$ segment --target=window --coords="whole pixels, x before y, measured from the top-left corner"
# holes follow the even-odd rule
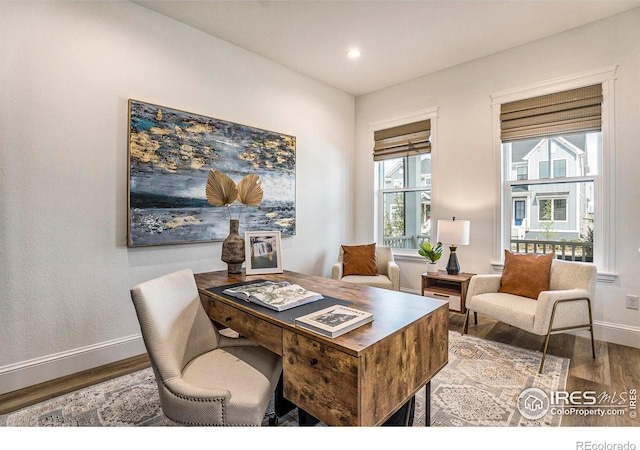
[[[539,206],[538,219],[540,222],[547,221],[545,222],[566,221],[567,219],[567,199],[542,199],[539,200]]]
[[[539,164],[539,178],[550,178],[549,161],[540,161]]]
[[[610,167],[612,140],[608,135],[612,119],[613,104],[611,96],[615,70],[600,71],[579,76],[574,80],[563,80],[556,83],[564,89],[555,89],[556,82],[544,83],[533,87],[494,95],[495,122],[500,134],[503,196],[500,215],[502,223],[500,241],[504,244],[495,258],[502,257],[502,248],[518,252],[541,253],[555,252],[558,259],[596,262],[601,272],[612,271],[612,215],[603,213],[608,202],[612,201],[613,195],[606,167]]]
[[[526,200],[514,200],[514,226],[522,226],[523,222],[526,217]]]
[[[517,174],[517,179],[520,180],[524,180],[528,179],[528,167],[526,166],[517,166],[516,170]]]
[[[553,161],[553,174],[554,178],[558,178],[565,177],[566,175],[566,166],[567,160],[565,159],[558,159]]]
[[[374,158],[377,176],[378,200],[377,204],[378,214],[378,243],[399,249],[417,249],[419,244],[430,240],[431,224],[431,120],[427,119],[400,125],[374,130]]]

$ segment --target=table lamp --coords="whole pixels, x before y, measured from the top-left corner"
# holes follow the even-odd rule
[[[456,253],[457,245],[469,245],[470,222],[465,220],[456,220],[454,216],[452,220],[438,220],[438,236],[437,241],[450,245],[450,257],[447,266],[447,273],[451,275],[458,275],[460,272],[460,268]]]

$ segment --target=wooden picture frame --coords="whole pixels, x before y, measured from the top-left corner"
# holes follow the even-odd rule
[[[281,231],[247,231],[245,234],[245,253],[246,275],[257,274],[262,274],[283,273],[282,261],[281,240]]]

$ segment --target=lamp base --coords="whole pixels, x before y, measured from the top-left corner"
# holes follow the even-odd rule
[[[457,246],[450,246],[450,255],[448,263],[446,269],[448,274],[451,275],[458,275],[460,272],[460,268],[456,253]]]

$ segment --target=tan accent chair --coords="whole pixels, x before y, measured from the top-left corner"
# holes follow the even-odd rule
[[[213,325],[203,308],[192,271],[187,268],[140,284],[131,289],[131,295],[140,325],[144,341],[158,385],[161,405],[166,416],[180,424],[210,426],[260,426],[262,422],[282,371],[281,357],[244,338],[232,338],[221,336]]]
[[[400,287],[399,274],[399,267],[395,261],[393,255],[391,248],[386,246],[376,246],[377,271],[377,275],[373,276],[351,275],[343,276],[343,251],[341,246],[337,262],[332,265],[332,270],[331,275],[333,279],[346,282],[359,284],[399,291]]]
[[[501,274],[476,275],[471,278],[467,292],[466,303],[467,310],[463,324],[462,335],[467,332],[470,311],[492,318],[534,334],[546,336],[542,357],[538,373],[542,373],[551,334],[569,330],[588,329],[591,335],[592,353],[595,359],[595,349],[591,303],[595,297],[597,274],[596,266],[592,264],[571,262],[554,259],[551,265],[550,289],[540,293],[537,299],[498,292],[501,284]]]

